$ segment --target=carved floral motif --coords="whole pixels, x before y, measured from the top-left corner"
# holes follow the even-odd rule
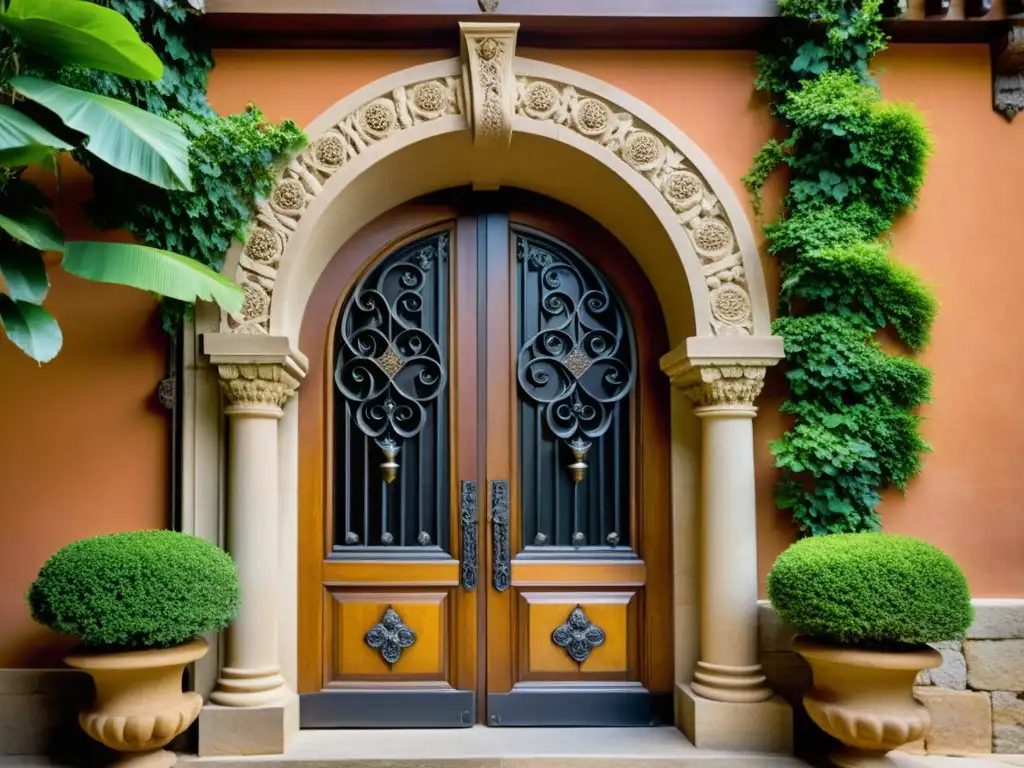
[[[270,364],[224,364],[218,366],[221,387],[231,407],[238,409],[248,406],[282,406],[296,389],[299,382],[283,366]]]
[[[712,330],[718,335],[750,335],[753,330],[753,308],[747,288],[745,273],[733,230],[725,212],[705,181],[680,151],[635,117],[598,98],[580,92],[572,86],[521,77],[517,81],[516,113],[537,120],[548,120],[570,128],[595,141],[614,153],[631,168],[653,183],[675,213],[704,267],[712,316]]]
[[[256,224],[245,244],[236,281],[244,287],[245,299],[242,312],[228,316],[228,328],[234,332],[267,333],[274,286],[280,259],[305,210],[331,176],[372,145],[420,123],[455,114],[465,114],[464,86],[469,86],[475,108],[471,122],[477,138],[500,147],[509,130],[507,111],[509,97],[514,101],[514,113],[536,120],[552,121],[600,144],[655,186],[673,212],[703,265],[713,332],[718,335],[750,335],[753,331],[753,310],[742,257],[731,222],[707,182],[683,154],[654,129],[612,104],[562,83],[524,77],[515,78],[514,94],[506,83],[515,37],[476,35],[468,47],[470,83],[465,84],[460,77],[427,80],[396,89],[366,103],[320,135],[285,170],[267,203],[259,206]]]
[[[230,331],[241,333],[266,333],[278,267],[288,241],[297,229],[301,218],[310,201],[320,192],[328,179],[348,162],[374,144],[417,124],[453,114],[463,114],[461,78],[449,77],[412,84],[370,101],[312,140],[309,146],[288,165],[267,202],[258,206],[255,225],[244,244],[236,280],[242,287],[244,295],[242,312],[227,316]]]

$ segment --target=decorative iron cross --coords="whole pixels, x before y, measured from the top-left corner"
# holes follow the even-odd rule
[[[582,665],[588,658],[593,649],[605,643],[605,633],[601,628],[591,623],[580,605],[577,605],[569,615],[567,623],[556,628],[552,634],[552,641],[557,645],[565,649],[567,653],[577,664]]]
[[[398,613],[389,605],[380,623],[370,629],[365,637],[365,641],[371,648],[378,649],[386,662],[391,666],[398,662],[404,649],[411,647],[417,640],[415,632],[406,626]]]

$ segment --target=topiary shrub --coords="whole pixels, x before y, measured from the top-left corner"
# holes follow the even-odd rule
[[[33,619],[59,633],[77,636],[84,646],[93,649],[136,649],[169,647],[181,644],[205,632],[223,629],[235,618],[240,603],[240,587],[234,562],[223,550],[203,539],[167,530],[153,530],[103,535],[71,543],[54,554],[42,567],[27,596]]]
[[[769,597],[779,616],[802,633],[814,639],[863,646],[881,646],[928,643],[961,639],[974,619],[966,577],[951,558],[935,546],[913,538],[882,533],[834,534],[800,540],[780,555],[769,574],[767,585]]]

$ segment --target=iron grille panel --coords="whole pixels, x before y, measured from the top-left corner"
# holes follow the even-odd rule
[[[636,355],[633,331],[623,304],[606,279],[575,250],[534,232],[516,232],[518,319],[518,408],[523,546],[528,550],[556,547],[629,550],[630,541],[631,455],[630,398],[635,379]]]
[[[335,332],[335,550],[345,552],[392,546],[450,551],[449,506],[449,398],[448,394],[449,254],[450,233],[445,230],[395,250],[370,270],[346,300]]]

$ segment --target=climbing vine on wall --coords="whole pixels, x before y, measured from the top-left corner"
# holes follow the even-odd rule
[[[164,63],[164,77],[155,83],[128,80],[117,76],[78,68],[64,68],[59,76],[67,84],[129,102],[166,117],[180,126],[191,142],[190,163],[193,192],[165,190],[140,183],[136,179],[83,155],[80,159],[93,172],[95,196],[86,207],[91,219],[99,226],[126,229],[147,244],[182,254],[219,270],[232,239],[243,239],[256,202],[270,193],[279,162],[306,143],[306,136],[292,120],[271,124],[252,103],[241,114],[219,117],[207,102],[207,76],[214,62],[195,10],[187,0],[97,0],[126,16]],[[163,305],[163,324],[168,331],[176,331],[190,306],[167,300]]]
[[[744,181],[760,214],[760,192],[768,176],[782,165],[789,170],[789,186],[781,218],[764,226],[770,250],[780,260],[782,276],[778,317],[772,328],[784,338],[790,398],[781,409],[793,419],[793,427],[771,447],[783,476],[775,491],[776,505],[791,512],[800,530],[813,535],[879,529],[880,492],[888,485],[903,490],[921,468],[921,456],[930,449],[922,437],[916,409],[930,398],[931,373],[913,358],[887,352],[876,338],[886,328],[912,353],[926,346],[937,305],[919,277],[893,260],[885,234],[897,216],[913,207],[920,189],[931,142],[922,120],[910,104],[884,102],[870,69],[871,58],[886,47],[881,0],[779,0],[781,14],[788,19],[787,32],[759,57],[756,88],[771,95],[773,113],[786,128],[787,137],[765,143]]]

